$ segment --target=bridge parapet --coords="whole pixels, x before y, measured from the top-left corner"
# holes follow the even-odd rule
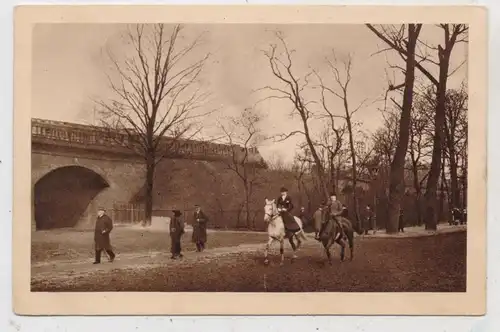
[[[108,129],[103,127],[48,120],[34,118],[32,121],[32,142],[36,144],[54,145],[91,150],[102,152],[116,153],[130,155],[134,155],[134,146],[135,142],[125,133]],[[175,158],[186,158],[206,160],[223,159],[231,158],[234,154],[238,160],[245,155],[245,150],[242,146],[221,144],[192,140],[177,140],[169,150],[166,157]],[[250,148],[248,151],[247,162],[264,165],[264,161],[257,148]],[[164,137],[161,143],[166,148],[171,145],[172,138]]]

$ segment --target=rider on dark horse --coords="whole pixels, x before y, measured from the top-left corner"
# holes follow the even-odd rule
[[[317,240],[321,240],[322,235],[324,231],[330,220],[337,223],[339,226],[341,230],[342,228],[340,222],[340,218],[339,218],[343,213],[343,204],[338,201],[335,193],[331,193],[330,196],[330,200],[328,203],[327,210],[325,214],[325,220],[324,220],[319,233],[316,238]]]
[[[285,229],[287,233],[294,233],[300,230],[300,228],[295,219],[290,213],[294,206],[293,205],[291,197],[288,195],[288,191],[285,187],[281,187],[280,192],[281,194],[276,201],[276,205],[279,211],[284,223]]]

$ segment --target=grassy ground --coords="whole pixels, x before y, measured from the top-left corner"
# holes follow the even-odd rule
[[[32,233],[32,238],[31,259],[32,263],[52,262],[55,260],[70,260],[93,259],[93,231],[83,231],[75,229],[59,229],[61,230],[41,231]],[[170,252],[170,236],[166,231],[146,230],[138,228],[115,227],[111,236],[111,242],[113,247],[118,255],[131,253],[144,252]],[[242,244],[261,243],[265,242],[267,238],[266,234],[253,233],[217,232],[208,234],[207,248],[211,248],[235,246]],[[182,239],[182,246],[184,252],[195,251],[195,246],[191,241],[191,233],[186,233]]]
[[[213,249],[201,254],[188,252],[182,261],[170,261],[167,254],[147,259],[132,258],[128,261],[103,264],[98,269],[87,263],[82,267],[73,269],[69,274],[57,277],[49,271],[44,274],[32,271],[32,291],[231,291],[244,292],[323,291],[390,292],[394,291],[417,292],[449,292],[466,291],[466,231],[418,238],[356,238],[354,261],[340,262],[337,248],[332,266],[324,263],[324,255],[319,244],[313,240],[302,248],[296,261],[292,262],[287,258],[284,266],[279,266],[279,257],[275,251],[270,266],[263,265],[262,252],[264,234],[212,234],[211,239],[212,244],[226,245],[248,243],[253,240],[260,244],[234,250]],[[156,243],[148,234],[138,238],[137,242],[120,250],[131,250],[138,245]],[[166,251],[167,241],[163,235],[161,240]],[[118,235],[114,243],[120,243]]]

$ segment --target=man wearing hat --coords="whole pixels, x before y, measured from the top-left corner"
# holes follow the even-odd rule
[[[181,238],[184,233],[184,223],[181,217],[182,213],[178,210],[173,210],[173,216],[170,221],[170,225],[171,247],[172,259],[181,258],[184,256],[181,253]]]
[[[115,259],[115,255],[112,249],[110,241],[110,233],[113,228],[113,224],[111,218],[105,214],[105,209],[101,207],[98,210],[98,215],[95,227],[94,241],[95,247],[95,259],[94,264],[100,264],[101,260],[101,254],[104,249],[109,257],[109,261],[111,262]]]
[[[335,222],[336,222],[341,226],[339,219],[339,218],[342,214],[343,210],[343,205],[337,199],[336,195],[333,191],[330,195],[330,200],[329,200],[325,215],[325,219],[321,227],[318,235],[315,239],[320,240],[322,235],[329,220],[331,219]]]
[[[281,194],[276,201],[277,208],[281,215],[285,226],[285,230],[288,232],[295,232],[300,230],[299,226],[290,212],[294,208],[291,198],[288,194],[288,189],[284,187],[281,187],[280,192]]]
[[[205,249],[205,244],[207,240],[207,227],[208,219],[206,215],[201,211],[201,207],[199,205],[195,205],[192,240],[196,245],[197,251],[200,252]]]

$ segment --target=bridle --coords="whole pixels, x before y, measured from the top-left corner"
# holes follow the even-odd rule
[[[279,216],[279,210],[278,212],[276,208],[275,210],[272,203],[270,204],[265,204],[267,205],[265,206],[270,205],[274,208],[272,208],[272,212],[271,213],[265,212],[264,216],[269,216],[270,219],[269,222],[273,221],[275,218]],[[275,212],[276,209],[276,214]]]

